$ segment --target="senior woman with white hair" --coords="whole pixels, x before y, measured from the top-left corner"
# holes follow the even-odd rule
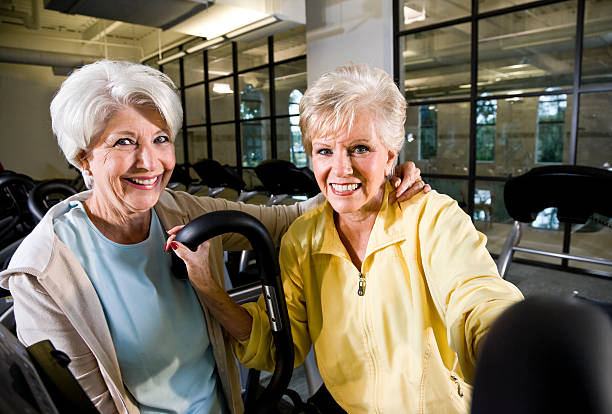
[[[392,80],[384,71],[363,65],[348,64],[325,74],[307,90],[300,104],[300,123],[305,149],[311,154],[315,177],[328,202],[296,219],[283,237],[280,256],[281,273],[291,322],[297,365],[303,361],[312,343],[324,383],[334,400],[348,413],[468,413],[471,379],[479,348],[491,324],[502,311],[523,298],[517,287],[499,277],[495,264],[485,247],[486,238],[475,229],[470,219],[450,197],[435,192],[421,193],[402,203],[389,203],[387,196],[392,189],[386,178],[392,170],[404,140],[405,100]],[[271,336],[264,303],[261,298],[257,303],[245,304],[231,321],[244,324],[234,346],[239,360],[247,366],[267,370],[274,367]],[[212,279],[205,270],[193,277],[194,283],[208,296]],[[196,255],[181,245],[177,250],[188,262]],[[329,405],[322,412],[333,412]]]
[[[102,60],[77,70],[66,79],[51,103],[52,127],[66,158],[83,173],[87,185],[93,189],[76,195],[54,206],[19,247],[6,270],[0,274],[0,285],[12,291],[18,337],[26,346],[47,339],[71,358],[70,369],[101,413],[239,413],[243,411],[238,374],[228,335],[199,299],[191,284],[172,275],[170,255],[163,253],[174,244],[166,243],[167,231],[210,211],[230,209],[241,210],[259,218],[277,243],[292,221],[302,213],[323,201],[323,196],[291,206],[266,207],[191,195],[165,189],[175,165],[174,140],[182,120],[181,104],[171,80],[156,69],[133,63]],[[241,236],[228,234],[211,240],[206,269],[219,286],[224,287],[223,249],[248,249],[248,242]],[[398,188],[398,192],[420,176],[413,164],[405,164],[403,171],[406,178]],[[402,196],[408,196],[423,189],[419,182]]]

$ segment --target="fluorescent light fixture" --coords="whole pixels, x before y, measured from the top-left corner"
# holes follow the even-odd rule
[[[180,51],[172,55],[166,57],[157,61],[158,66],[159,65],[162,65],[169,62],[177,59],[186,55],[187,54],[183,51]]]
[[[504,46],[503,45],[502,50],[510,50],[523,48],[542,45],[545,44],[550,44],[568,41],[574,39],[571,37],[561,37],[561,38],[546,40],[537,41],[526,43],[514,45]]]
[[[471,84],[463,84],[458,86],[460,87],[458,88],[463,89],[467,89],[471,88]]]
[[[222,37],[218,37],[213,39],[204,41],[203,42],[196,45],[190,47],[186,49],[186,53],[190,54],[206,48],[215,45],[224,41],[225,39]]]
[[[512,90],[507,92],[508,95],[516,95],[521,94],[525,91],[521,90]]]
[[[241,35],[254,30],[270,25],[280,20],[277,17],[273,15],[246,25],[234,30],[229,32],[223,35],[230,39]]]
[[[412,60],[406,60],[404,63],[406,66],[411,65],[419,64],[424,63],[432,62],[435,60],[432,58],[422,58],[424,59]]]
[[[214,82],[212,91],[221,94],[228,94],[233,93],[233,91],[228,84],[224,83],[215,83]]]
[[[423,6],[422,10],[420,11],[415,10],[405,4],[403,8],[404,18],[404,25],[408,25],[414,22],[420,21],[424,21],[426,17],[425,7]]]

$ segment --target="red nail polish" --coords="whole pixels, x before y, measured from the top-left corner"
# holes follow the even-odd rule
[[[178,244],[176,242],[172,242],[171,241],[170,246],[173,250],[176,250],[178,248]]]

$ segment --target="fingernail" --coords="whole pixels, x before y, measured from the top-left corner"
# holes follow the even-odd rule
[[[165,242],[164,244],[164,251],[167,252],[168,252],[168,246]]]
[[[176,242],[172,242],[171,241],[170,246],[173,250],[176,250],[178,248],[178,244]]]

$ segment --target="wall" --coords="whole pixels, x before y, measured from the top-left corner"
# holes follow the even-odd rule
[[[308,85],[312,84],[321,74],[349,61],[364,63],[384,69],[391,75],[393,71],[392,51],[393,47],[392,36],[392,2],[388,0],[310,0],[306,2],[307,25],[307,58]]]
[[[55,178],[71,178],[75,176],[75,171],[68,169],[68,164],[62,154],[52,133],[49,112],[49,104],[55,92],[65,78],[53,75],[51,67],[28,65],[0,63],[0,89],[2,98],[0,104],[0,160],[4,168],[28,175],[37,180]]]

